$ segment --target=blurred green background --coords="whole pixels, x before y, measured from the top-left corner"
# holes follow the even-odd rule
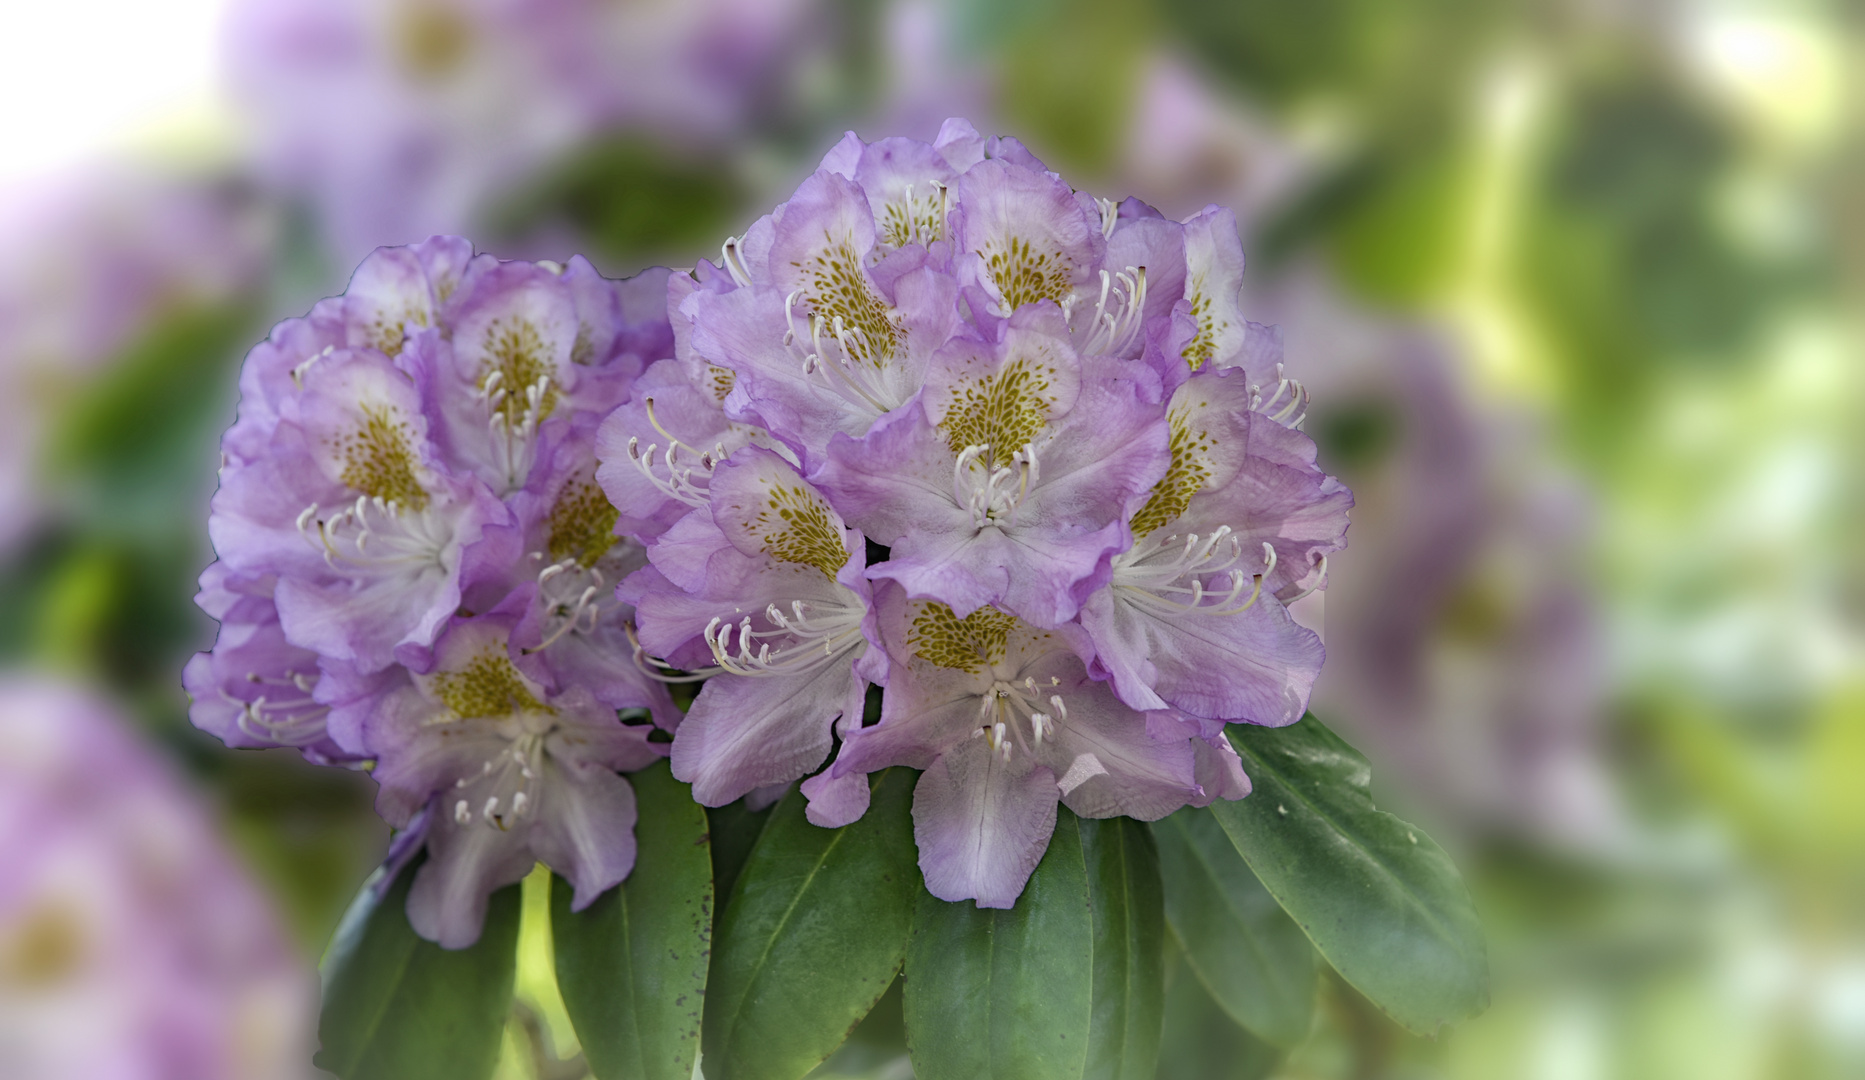
[[[1214,201],[1237,208],[1247,255],[1246,313],[1285,327],[1289,370],[1315,393],[1307,428],[1359,502],[1317,622],[1330,648],[1315,710],[1372,757],[1383,801],[1430,828],[1460,859],[1491,933],[1494,1007],[1432,1042],[1407,1036],[1336,979],[1309,1042],[1283,1056],[1234,1028],[1177,964],[1163,1078],[1784,1078],[1865,1076],[1865,531],[1865,110],[1865,9],[1855,3],[1602,0],[808,0],[669,3],[237,0],[221,18],[219,95],[205,111],[49,177],[15,181],[0,240],[0,652],[9,666],[62,672],[108,686],[220,810],[228,838],[280,905],[310,964],[386,842],[364,775],[308,766],[288,751],[232,752],[189,727],[178,671],[214,628],[192,605],[220,431],[231,421],[239,359],[271,323],[337,291],[368,248],[453,230],[512,258],[588,255],[608,274],[705,257],[792,189],[843,130],[930,138],[948,114],[1021,139],[1072,183],[1106,196],[1136,195],[1178,218]],[[542,967],[526,960],[531,1007],[510,1029],[508,1076],[580,1076],[531,1044],[567,1040]],[[883,1009],[824,1075],[900,1077]]]

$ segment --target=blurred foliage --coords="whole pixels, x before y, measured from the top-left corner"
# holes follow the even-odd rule
[[[722,236],[737,224],[735,218],[746,196],[724,165],[676,154],[637,137],[624,135],[578,149],[492,216],[492,235],[508,238],[558,227],[582,240],[604,271],[619,278],[661,261],[690,266],[696,253],[713,254]]]
[[[240,357],[266,331],[250,302],[174,313],[157,324],[108,365],[112,377],[96,382],[64,409],[46,452],[51,487],[68,498],[87,533],[193,537],[196,533],[217,458],[217,431],[231,422]]]
[[[1522,262],[1523,293],[1543,333],[1560,354],[1566,415],[1578,426],[1581,440],[1607,455],[1621,449],[1614,435],[1636,421],[1662,387],[1665,371],[1678,365],[1728,365],[1752,358],[1756,338],[1793,276],[1743,253],[1724,232],[1715,202],[1738,151],[1728,126],[1642,64],[1632,61],[1572,90],[1545,151],[1523,223]]]

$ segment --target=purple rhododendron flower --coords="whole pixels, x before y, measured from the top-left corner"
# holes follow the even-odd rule
[[[423,671],[398,666],[388,678],[358,680],[333,670],[331,683],[357,691],[339,707],[356,720],[358,741],[374,756],[379,810],[391,824],[406,828],[426,810],[428,859],[417,872],[407,911],[415,930],[447,947],[463,947],[478,939],[490,892],[520,880],[541,860],[574,884],[573,909],[580,910],[625,878],[633,865],[635,808],[632,790],[616,770],[635,771],[662,757],[642,725],[625,725],[583,685],[556,685],[548,670],[532,667],[535,677],[513,661],[512,632],[521,611],[534,606],[527,586],[490,614],[452,622]]]
[[[322,763],[346,762],[353,757],[329,737],[327,726],[328,706],[313,696],[320,674],[318,653],[290,644],[283,631],[273,596],[275,578],[247,578],[230,572],[224,563],[215,563],[202,575],[197,604],[222,624],[214,652],[195,655],[184,669],[183,683],[193,700],[191,715],[196,726],[236,748],[298,747],[308,759]]]
[[[898,764],[924,770],[913,803],[922,870],[935,896],[1009,907],[1046,848],[1059,802],[1084,815],[1158,818],[1179,807],[1247,795],[1250,783],[1222,732],[1225,723],[1289,724],[1302,715],[1324,658],[1318,637],[1292,620],[1285,605],[1326,584],[1326,556],[1342,547],[1352,495],[1320,470],[1302,426],[1308,392],[1283,372],[1280,334],[1244,319],[1237,302],[1244,262],[1233,216],[1215,206],[1180,223],[1133,199],[1118,203],[1075,191],[1012,139],[987,139],[955,119],[933,141],[843,139],[789,201],[724,245],[721,261],[667,281],[676,355],[651,369],[597,435],[598,478],[647,552],[618,595],[637,606],[640,664],[665,679],[707,679],[671,750],[675,772],[709,805],[801,779],[812,822],[842,826],[867,810],[867,773]],[[879,721],[863,726],[860,705],[870,683],[886,687]],[[870,540],[888,551],[870,565]]]
[[[1015,312],[990,343],[955,341],[926,379],[919,409],[900,409],[860,444],[843,436],[833,441],[820,481],[856,521],[892,547],[894,557],[871,572],[902,583],[912,595],[937,599],[962,616],[992,604],[1039,625],[1053,627],[1075,616],[1079,596],[1128,542],[1122,520],[1166,470],[1169,457],[1163,411],[1127,379],[1098,374],[1121,372],[1123,364],[1083,362],[1070,347],[1070,332],[1055,305],[1038,303]]]
[[[410,904],[417,930],[454,948],[476,940],[487,894],[541,859],[577,882],[579,907],[624,877],[632,863],[632,795],[615,770],[640,768],[665,752],[617,712],[636,709],[669,730],[681,719],[665,687],[635,663],[630,608],[614,598],[616,583],[647,564],[642,542],[618,534],[619,513],[597,484],[597,427],[648,367],[674,351],[664,268],[622,283],[604,279],[582,258],[559,264],[497,261],[456,238],[437,237],[414,247],[380,249],[360,265],[347,292],[276,328],[243,368],[240,416],[223,441],[224,464],[209,526],[220,560],[204,573],[199,604],[223,624],[214,651],[195,658],[185,673],[196,724],[235,746],[296,746],[315,761],[373,764],[385,817],[407,829],[425,809],[427,861]],[[489,838],[461,830],[456,802],[470,795]],[[485,682],[476,698],[441,690],[469,673]],[[494,768],[479,777],[463,772],[509,758],[522,784]]]
[[[848,734],[829,777],[901,765],[924,769],[914,796],[915,831],[928,890],[945,900],[975,899],[983,907],[1009,907],[1047,847],[1059,800],[1083,816],[1157,819],[1184,805],[1209,803],[1192,746],[1199,736],[1169,716],[1150,718],[1119,701],[1106,682],[1094,681],[1060,634],[1037,628],[995,608],[983,607],[962,618],[939,602],[907,599],[901,587],[883,585],[880,622],[892,664],[880,722]],[[1219,738],[1208,750],[1235,759],[1235,753]]]
[[[832,748],[831,726],[837,722],[844,735],[860,725],[868,684],[886,682],[884,654],[876,643],[862,533],[848,529],[823,496],[777,454],[747,446],[721,465],[710,480],[709,503],[662,536],[649,552],[654,568],[632,577],[623,592],[636,602],[641,642],[656,655],[686,660],[702,642],[715,666],[677,732],[671,755],[674,776],[692,783],[695,799],[706,805],[724,805],[760,787],[788,783],[823,764]]]

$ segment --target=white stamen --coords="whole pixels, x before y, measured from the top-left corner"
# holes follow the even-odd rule
[[[1275,549],[1265,543],[1265,569],[1252,575],[1232,567],[1242,556],[1242,544],[1228,526],[1221,526],[1204,536],[1189,532],[1184,537],[1159,531],[1140,540],[1128,551],[1116,556],[1112,583],[1121,599],[1160,618],[1174,618],[1186,614],[1221,616],[1242,614],[1260,599],[1263,579],[1274,569]],[[1220,593],[1210,591],[1206,579],[1221,576],[1227,587]],[[1242,599],[1247,587],[1250,595]]]
[[[743,260],[741,244],[742,237],[728,237],[722,246],[722,263],[733,279],[740,287],[751,286],[750,274]]]
[[[1290,599],[1286,604],[1293,604],[1308,597],[1325,586],[1327,570],[1327,555],[1323,554],[1320,558],[1314,584],[1296,596]]]

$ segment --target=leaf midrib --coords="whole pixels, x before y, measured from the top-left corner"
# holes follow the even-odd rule
[[[1129,831],[1115,819],[1115,828],[1119,837],[1120,895],[1122,903],[1124,939],[1126,946],[1123,985],[1125,991],[1121,1016],[1117,1077],[1124,1077],[1127,1052],[1133,1022],[1132,1005],[1135,1000],[1134,959],[1138,952],[1130,869],[1128,858]]]

